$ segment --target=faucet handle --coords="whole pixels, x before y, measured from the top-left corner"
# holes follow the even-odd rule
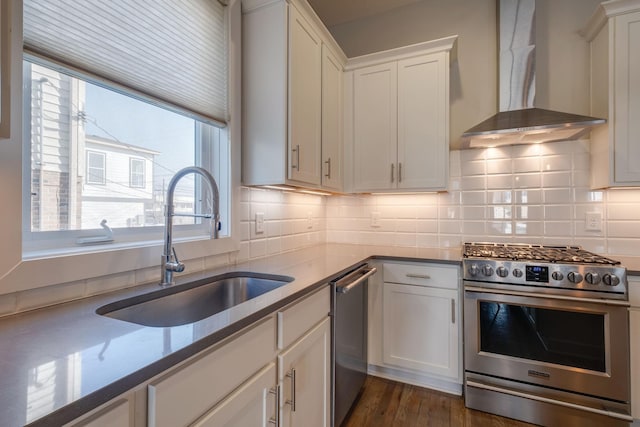
[[[178,258],[174,247],[172,247],[173,259],[175,260],[172,262],[167,262],[166,264],[166,268],[171,271],[176,272],[183,272],[185,268],[185,267],[184,263],[180,262]]]

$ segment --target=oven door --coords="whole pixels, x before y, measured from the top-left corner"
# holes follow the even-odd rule
[[[550,295],[536,296],[526,293],[480,288],[482,284],[466,281],[465,286],[465,371],[593,396],[597,396],[621,402],[629,402],[629,348],[628,303],[618,301],[586,299]]]

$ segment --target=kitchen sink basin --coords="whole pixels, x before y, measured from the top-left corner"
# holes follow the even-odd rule
[[[293,277],[245,272],[234,272],[171,287],[108,304],[97,309],[96,313],[105,316],[146,326],[167,327],[189,324],[203,319],[278,288],[294,280]]]

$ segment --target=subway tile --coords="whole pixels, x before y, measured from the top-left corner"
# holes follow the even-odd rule
[[[548,205],[544,207],[544,220],[569,220],[573,219],[573,206],[569,205]]]
[[[611,203],[635,203],[640,204],[640,189],[612,189],[607,192],[607,201]]]
[[[544,225],[542,221],[514,221],[514,231],[516,235],[524,236],[522,235],[533,237],[538,237],[544,234]]]
[[[485,206],[466,206],[462,208],[462,217],[465,221],[468,220],[472,220],[476,221],[479,220],[483,220],[487,218],[487,215]]]
[[[415,231],[419,233],[438,233],[438,224],[450,223],[456,223],[459,221],[449,221],[427,220],[417,220],[415,223]]]
[[[486,200],[489,205],[500,204],[511,204],[513,201],[513,194],[512,190],[491,190],[486,192]]]
[[[514,190],[514,203],[519,204],[538,204],[542,203],[542,190],[538,189],[524,189],[520,190]]]
[[[445,192],[438,193],[437,200],[438,205],[457,205],[461,204],[463,199],[466,192],[458,191],[451,191]],[[477,192],[482,194],[482,192]]]
[[[28,290],[17,293],[16,310],[20,312],[24,311],[48,306],[56,304],[81,298],[86,295],[86,285],[85,281],[72,282]]]
[[[486,187],[488,191],[500,189],[509,189],[513,188],[514,184],[514,176],[510,174],[506,174],[504,175],[487,175],[487,180]]]
[[[485,176],[463,176],[461,183],[461,190],[484,190],[486,187],[486,182],[487,180]]]
[[[622,204],[617,203],[613,204],[608,204],[607,215],[608,220],[631,220],[640,221],[640,207],[636,204]]]
[[[510,221],[487,221],[486,228],[488,236],[499,235],[510,235],[514,233],[513,227],[513,223]]]
[[[544,220],[544,230],[543,234],[550,236],[572,236],[573,230],[572,221],[554,221]]]
[[[136,279],[136,272],[133,271],[88,279],[86,282],[86,291],[87,295],[94,295],[133,286],[137,284]],[[159,266],[156,270],[156,276],[157,280],[161,279]]]
[[[438,209],[438,220],[444,220],[461,219],[461,208],[458,206],[443,206]]]
[[[573,193],[571,188],[560,188],[548,189],[544,188],[543,193],[544,203],[548,204],[552,204],[573,203]]]
[[[577,203],[602,203],[604,200],[604,192],[596,190],[591,190],[585,187],[574,187],[573,191],[574,193],[574,201]]]
[[[487,160],[502,159],[510,159],[514,157],[513,153],[515,148],[511,146],[505,146],[503,147],[495,147],[486,149],[485,154]]]
[[[572,179],[571,172],[567,171],[562,171],[560,172],[545,172],[541,174],[542,180],[542,188],[563,187],[572,187]]]
[[[601,238],[587,238],[581,237],[575,239],[573,244],[580,246],[586,250],[606,255],[608,251],[605,239]]]
[[[424,246],[419,243],[421,243],[419,240],[418,245],[420,247],[430,247],[453,248],[457,248],[461,246],[463,242],[461,234],[453,234],[449,235],[445,234],[440,234],[438,240],[437,246],[433,245],[434,246]]]
[[[438,235],[434,234],[428,234],[418,234],[416,237],[416,246],[420,248],[431,248],[440,246],[439,241]]]
[[[634,256],[638,256],[638,239],[625,239],[611,238],[607,240],[607,249],[609,254],[625,255]]]
[[[609,221],[606,226],[608,236],[612,238],[636,238],[640,239],[640,222],[634,221]],[[640,241],[638,247],[638,255],[640,255]]]
[[[544,214],[544,210],[542,206],[538,205],[519,205],[515,207],[514,218],[516,219],[523,220],[540,221],[545,219]]]
[[[541,171],[541,159],[538,157],[519,157],[513,159],[513,172],[517,174],[522,173],[529,173],[536,172],[536,173]]]
[[[541,160],[542,171],[546,172],[563,171],[572,171],[572,153],[567,153],[569,154],[546,156],[542,157]]]
[[[541,184],[541,174],[537,173],[524,174],[520,174],[514,175],[513,180],[513,188],[519,189],[522,188],[540,188]]]
[[[468,205],[482,205],[487,203],[487,192],[483,191],[460,191],[461,197],[461,204]]]
[[[451,235],[456,234],[462,234],[462,221],[454,220],[440,220],[439,223],[433,224],[433,229],[429,230],[423,230],[418,227],[418,231],[425,232],[425,231],[432,232],[438,232],[442,234],[447,234]]]
[[[512,159],[492,159],[486,161],[486,173],[491,175],[502,174],[511,174],[513,170],[512,165]]]
[[[0,317],[12,314],[16,312],[17,308],[17,294],[15,293],[0,295]]]
[[[500,219],[502,220],[507,219],[511,219],[513,214],[511,205],[493,205],[488,207],[487,208],[487,215],[486,215],[488,219]]]
[[[462,221],[462,229],[463,235],[472,235],[485,236],[485,232],[486,228],[485,225],[485,221]],[[481,237],[479,240],[483,240]]]
[[[487,172],[487,162],[484,160],[473,160],[469,161],[461,162],[461,176],[464,177],[479,175],[485,175]]]

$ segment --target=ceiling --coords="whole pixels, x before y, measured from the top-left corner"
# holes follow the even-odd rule
[[[367,17],[384,13],[397,8],[422,1],[423,0],[308,0],[311,5],[326,26],[330,27],[358,20]]]

